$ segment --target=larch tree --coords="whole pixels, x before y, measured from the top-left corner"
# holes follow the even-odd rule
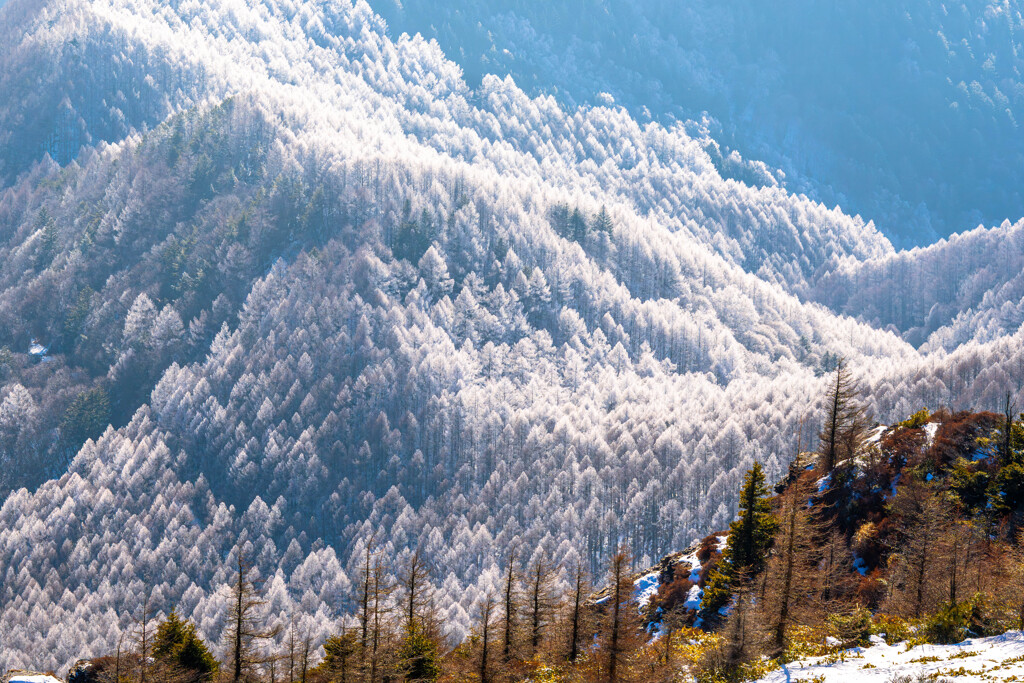
[[[845,359],[840,358],[837,362],[832,383],[827,394],[825,403],[826,413],[824,424],[820,433],[819,460],[820,469],[825,473],[831,473],[838,463],[855,455],[862,441],[867,425],[867,419],[865,410],[861,403],[860,391],[847,366]]]
[[[502,605],[503,609],[502,618],[502,655],[503,661],[506,665],[510,663],[514,657],[519,615],[521,607],[520,594],[520,580],[517,565],[517,548],[513,547],[509,553],[503,586]]]
[[[919,618],[945,594],[948,586],[937,583],[945,550],[940,542],[949,531],[951,522],[950,513],[952,506],[948,496],[921,482],[914,482],[900,488],[891,505],[891,510],[898,532],[890,561],[890,601],[894,603],[897,609],[908,616]]]
[[[407,565],[400,577],[402,593],[404,627],[407,634],[411,634],[422,627],[421,621],[424,609],[429,604],[431,595],[429,582],[430,574],[428,567],[419,549],[411,554]]]
[[[582,642],[584,635],[584,602],[589,591],[586,571],[580,563],[576,568],[574,574],[571,603],[568,620],[568,651],[567,658],[569,662],[576,663],[581,653]]]
[[[628,550],[622,546],[611,558],[608,571],[608,599],[601,605],[605,611],[602,637],[605,679],[609,683],[616,683],[629,678],[628,663],[629,655],[641,644],[640,637],[641,632],[639,615],[635,598],[634,581],[630,571],[631,559]]]
[[[530,624],[530,646],[532,654],[536,654],[540,646],[551,615],[557,605],[554,589],[554,583],[556,576],[554,568],[542,555],[533,564],[528,573],[528,604]]]
[[[360,641],[360,656],[361,664],[365,663],[368,648],[371,623],[371,597],[373,581],[373,572],[372,561],[374,536],[367,541],[364,551],[362,574],[360,583],[359,606]]]
[[[764,594],[759,604],[770,639],[772,656],[780,654],[785,650],[789,628],[811,613],[816,606],[817,578],[815,569],[818,563],[817,530],[806,502],[810,497],[812,488],[805,477],[800,477],[788,487],[780,498],[780,505],[777,515],[777,530],[773,545],[774,551],[767,564]]]
[[[410,557],[407,565],[401,575],[402,603],[404,627],[399,653],[399,665],[408,681],[434,681],[440,673],[438,662],[438,646],[434,636],[436,619],[433,613],[432,589],[430,583],[430,571],[418,548]]]
[[[229,675],[233,683],[257,680],[259,676],[258,667],[267,662],[267,656],[261,653],[260,644],[277,636],[280,630],[278,626],[266,628],[262,624],[264,617],[263,610],[265,603],[252,579],[253,569],[245,558],[240,547],[237,554],[235,579],[232,586],[232,599],[225,636],[227,643]]]
[[[153,636],[152,625],[151,592],[147,589],[143,602],[140,615],[135,621],[135,643],[138,656],[138,683],[146,683],[151,653]]]
[[[340,683],[351,683],[356,680],[355,673],[354,661],[359,651],[359,644],[357,633],[343,626],[340,634],[328,638],[323,644],[324,652],[324,658],[318,668],[326,672],[330,680]]]
[[[371,624],[369,650],[368,679],[371,683],[375,683],[382,674],[388,662],[388,658],[391,633],[392,612],[391,599],[395,589],[390,573],[379,557],[374,564],[371,578],[370,619]]]
[[[492,592],[485,595],[480,605],[480,649],[478,675],[481,683],[489,683],[491,679],[490,656],[491,658],[490,648],[491,636],[496,607],[496,601]]]

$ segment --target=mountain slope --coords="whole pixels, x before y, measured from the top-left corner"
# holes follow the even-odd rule
[[[895,242],[919,245],[960,230],[1024,215],[1019,182],[1022,151],[1018,129],[1022,111],[1021,6],[1014,2],[940,2],[921,0],[899,6],[878,2],[841,7],[800,0],[772,4],[603,0],[550,5],[511,1],[433,3],[420,0],[373,0],[370,4],[388,20],[394,34],[419,32],[438,41],[447,54],[462,65],[471,84],[490,74],[509,74],[529,92],[553,93],[569,104],[617,101],[640,118],[670,114],[694,121],[694,129],[711,128],[717,141],[786,172],[780,175],[707,142],[721,171],[760,185],[784,181],[791,187],[875,220]]]
[[[898,256],[873,226],[775,187],[753,187],[722,178],[703,145],[680,128],[638,123],[618,108],[561,109],[552,98],[530,99],[510,81],[488,78],[473,91],[435,45],[418,38],[387,39],[384,24],[364,3],[167,3],[117,0],[29,7],[14,0],[2,10],[30,44],[94,45],[94,69],[131,51],[134,68],[67,99],[83,113],[155,68],[143,115],[124,117],[125,129],[105,128],[111,110],[80,118],[96,146],[39,164],[54,126],[30,116],[43,100],[6,119],[2,130],[26,145],[4,161],[16,175],[0,198],[2,342],[18,352],[5,369],[0,419],[6,488],[14,488],[0,510],[0,628],[5,634],[0,666],[51,666],[110,649],[147,587],[160,611],[175,605],[216,641],[229,608],[222,587],[239,546],[256,561],[280,615],[301,604],[309,630],[323,636],[351,598],[350,579],[370,538],[398,566],[415,546],[453,572],[437,582],[454,638],[463,634],[477,598],[497,580],[501,550],[518,543],[563,563],[593,563],[626,538],[643,562],[729,521],[740,474],[756,458],[775,476],[811,432],[821,373],[840,354],[858,368],[881,419],[946,402],[991,405],[1024,379],[1021,332],[1015,329],[941,353],[922,353],[897,335],[812,303],[838,263],[865,269]],[[69,464],[48,445],[64,438],[72,396],[97,387],[109,391],[114,429],[97,430]],[[22,352],[33,337],[52,348],[51,359],[34,365]],[[1003,229],[979,234],[1009,250],[1018,246]],[[850,315],[875,320],[869,308],[827,300]],[[53,83],[75,78],[72,61],[58,61]],[[44,57],[36,48],[4,52],[3,60]],[[1011,281],[1014,274],[998,270],[991,285]]]

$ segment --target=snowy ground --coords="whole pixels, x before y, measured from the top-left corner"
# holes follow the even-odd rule
[[[955,645],[923,645],[907,650],[905,642],[890,646],[873,636],[873,645],[867,648],[857,648],[845,651],[838,662],[836,656],[803,660],[792,663],[760,679],[760,683],[796,683],[800,681],[821,683],[908,682],[946,680],[968,683],[1024,680],[1024,634],[1019,631],[1013,631],[994,637],[968,640]]]

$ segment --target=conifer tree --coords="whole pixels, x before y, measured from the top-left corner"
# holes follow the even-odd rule
[[[164,621],[158,625],[153,639],[152,652],[153,658],[169,668],[187,681],[208,681],[218,670],[219,665],[205,644],[198,635],[194,624],[181,618],[173,608]]]
[[[555,575],[552,566],[541,556],[536,561],[530,569],[529,574],[528,596],[530,625],[530,645],[532,654],[536,654],[539,647],[551,613],[555,607],[554,584]]]
[[[440,672],[437,662],[438,656],[438,648],[434,638],[433,626],[425,612],[432,603],[428,567],[418,548],[411,556],[402,577],[404,631],[399,656],[399,660],[407,681],[434,681]]]
[[[496,607],[496,601],[494,595],[489,592],[484,598],[480,607],[481,616],[480,623],[480,637],[481,647],[479,665],[479,677],[481,683],[487,683],[491,680],[490,657],[490,644],[493,618]]]
[[[575,663],[580,656],[583,633],[583,605],[588,589],[585,569],[581,564],[576,567],[573,583],[569,624],[569,645],[567,658],[569,662]]]
[[[377,557],[372,570],[370,593],[370,632],[368,672],[369,683],[375,683],[383,673],[388,661],[392,608],[390,603],[394,588],[390,574],[381,560]]]
[[[364,552],[364,558],[362,576],[360,584],[360,594],[359,598],[360,604],[359,620],[360,626],[360,656],[361,664],[365,664],[368,649],[371,620],[371,590],[373,578],[373,572],[371,563],[373,551],[374,539],[372,535],[366,545]]]
[[[519,585],[519,578],[517,568],[517,550],[514,546],[509,555],[504,582],[503,595],[503,609],[502,620],[503,632],[502,653],[503,661],[506,665],[512,660],[514,652],[514,643],[520,606]]]
[[[765,589],[761,607],[769,633],[772,655],[779,655],[785,650],[788,629],[802,617],[806,617],[817,605],[814,596],[817,592],[816,579],[814,568],[817,564],[816,531],[810,512],[806,505],[811,489],[805,477],[794,481],[782,494],[777,519],[778,530],[773,543],[774,552],[767,565]]]
[[[1024,453],[1024,422],[1014,420],[1014,412],[1016,407],[1012,401],[1011,393],[1007,392],[1005,397],[1002,414],[1002,418],[997,435],[1000,464],[1004,467],[1014,464],[1019,464]]]
[[[578,242],[582,243],[586,237],[587,233],[587,223],[585,219],[578,208],[574,208],[569,220],[569,229],[572,239]]]
[[[778,523],[771,511],[764,471],[760,463],[755,463],[746,475],[740,495],[738,519],[731,523],[723,556],[718,565],[711,573],[705,588],[701,607],[702,613],[711,614],[727,603],[734,587],[743,580],[758,575],[764,568]]]
[[[749,586],[741,586],[737,592],[734,609],[730,612],[723,630],[725,640],[722,665],[725,680],[737,680],[740,667],[758,655],[761,650],[761,632],[752,611],[751,602],[752,598]]]
[[[324,658],[321,663],[313,672],[317,673],[322,672],[326,673],[328,679],[340,683],[349,683],[354,680],[353,662],[359,650],[359,643],[356,632],[343,627],[340,634],[328,638],[324,643]]]
[[[840,461],[854,456],[863,438],[867,425],[866,413],[860,402],[860,391],[848,369],[845,359],[841,358],[837,362],[832,383],[826,398],[826,416],[820,436],[820,469],[826,473],[832,472]]]
[[[842,600],[848,593],[851,588],[852,557],[844,535],[840,529],[826,529],[821,529],[822,543],[820,550],[821,561],[818,568],[817,577],[821,603],[827,607],[831,603]]]
[[[630,575],[630,555],[624,545],[612,557],[609,564],[609,597],[604,606],[606,612],[603,639],[606,680],[610,683],[615,683],[628,677],[628,657],[640,644],[639,640],[641,632],[637,607],[635,599],[633,579]]]
[[[138,671],[138,683],[146,683],[152,644],[152,619],[151,596],[148,590],[143,599],[141,614],[136,621],[135,642],[139,660]]]
[[[239,547],[236,560],[236,573],[232,588],[232,601],[228,619],[228,627],[225,634],[227,642],[229,675],[232,683],[255,680],[259,677],[257,668],[266,662],[267,658],[259,652],[259,642],[276,637],[280,627],[264,628],[261,623],[263,618],[262,609],[265,604],[251,578],[252,568]]]
[[[947,495],[938,493],[930,486],[916,482],[901,487],[890,508],[898,531],[893,555],[889,558],[890,572],[890,601],[900,612],[919,619],[945,592],[946,585],[935,585],[943,550],[939,542],[950,528],[950,512],[952,504]]]
[[[602,233],[610,235],[613,230],[613,224],[605,206],[602,206],[594,222],[594,232]]]
[[[402,582],[405,630],[407,634],[411,634],[421,626],[420,619],[424,606],[428,604],[430,599],[428,567],[418,548],[410,557],[409,562],[401,578]]]

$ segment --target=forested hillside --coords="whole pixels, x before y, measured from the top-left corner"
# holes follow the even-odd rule
[[[276,614],[293,614],[314,643],[337,631],[354,606],[367,546],[390,559],[391,575],[417,554],[436,568],[434,600],[451,642],[462,641],[479,616],[480,598],[499,584],[506,548],[595,572],[623,542],[642,566],[732,520],[742,475],[757,461],[774,480],[821,427],[817,403],[841,357],[860,378],[873,418],[888,424],[923,406],[995,408],[1024,383],[1024,347],[1019,316],[1021,224],[973,231],[926,249],[898,253],[873,225],[775,186],[748,185],[722,176],[703,142],[681,126],[639,122],[619,107],[565,108],[550,96],[532,99],[509,79],[487,77],[474,89],[435,44],[418,37],[387,38],[385,23],[363,2],[10,1],[1,9],[0,86],[12,94],[0,111],[4,187],[0,196],[0,612],[0,666],[61,667],[78,657],[111,652],[137,616],[138,596],[148,594],[154,614],[175,608],[205,637],[219,642],[230,612],[228,585],[240,554],[249,560]]]
[[[642,0],[592,0],[556,4],[503,0],[445,2],[443,6],[424,0],[371,0],[370,5],[390,23],[392,35],[421,33],[437,40],[447,55],[461,65],[472,84],[491,74],[509,74],[530,94],[550,94],[571,105],[618,103],[643,120],[689,120],[689,131],[703,142],[720,173],[757,185],[782,184],[876,221],[898,244],[923,245],[952,233],[1022,215],[1024,197],[1019,193],[1022,153],[1019,125],[1024,104],[1021,6],[1016,2],[916,0],[908,3],[863,2],[852,5],[795,0],[774,3]]]
[[[514,538],[491,571],[490,585],[476,595],[467,634],[454,635],[438,593],[455,557],[442,558],[425,545],[400,560],[374,537],[360,550],[348,586],[322,585],[340,607],[333,610],[314,599],[287,604],[277,581],[259,581],[257,546],[226,548],[231,563],[211,580],[231,605],[221,626],[221,645],[204,642],[201,629],[178,613],[194,609],[187,597],[159,614],[153,604],[166,598],[145,585],[128,608],[135,622],[112,653],[76,664],[70,675],[76,683],[131,680],[360,682],[365,681],[608,681],[612,683],[689,680],[701,683],[782,679],[811,666],[816,680],[1013,680],[1024,671],[1016,651],[1023,619],[1024,552],[1020,545],[1024,506],[1024,417],[1005,402],[1003,414],[921,410],[892,427],[870,424],[855,380],[840,362],[832,374],[820,410],[820,444],[815,452],[801,452],[774,486],[758,462],[746,474],[738,490],[739,514],[728,526],[636,573],[628,541],[608,550],[596,568],[578,558],[559,562],[546,547]],[[245,516],[242,525],[265,524],[259,516]],[[343,570],[329,565],[323,569],[335,576]],[[325,619],[336,624],[324,634]]]

